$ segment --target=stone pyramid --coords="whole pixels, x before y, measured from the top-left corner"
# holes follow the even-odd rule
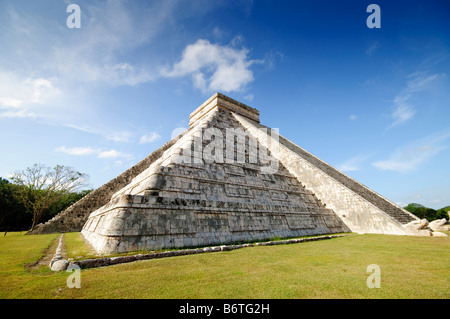
[[[257,240],[346,232],[416,235],[404,224],[420,221],[417,217],[389,201],[286,139],[273,130],[259,123],[259,111],[217,92],[190,115],[189,129],[167,143],[134,166],[87,196],[48,222],[37,227],[34,233],[81,231],[85,238],[100,252],[106,253],[177,247],[188,247]]]
[[[259,124],[259,111],[217,92],[191,114],[189,128],[153,162],[126,185],[114,193],[107,204],[92,212],[82,228],[82,234],[98,251],[106,253],[148,249],[201,246],[235,242],[320,234],[338,233],[351,231],[404,234],[409,233],[401,224],[417,218],[324,163],[280,136],[277,132]]]

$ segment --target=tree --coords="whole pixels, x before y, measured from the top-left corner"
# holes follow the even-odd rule
[[[414,213],[414,211],[415,211],[419,208],[424,208],[424,206],[420,204],[416,203],[412,203],[408,204],[405,208],[404,206],[404,209],[412,213]]]
[[[411,203],[404,207],[404,209],[412,213],[421,219],[426,219],[431,222],[437,219],[440,219],[444,218],[448,219],[447,211],[449,210],[450,206],[445,207],[438,210],[435,210],[431,208],[426,207],[420,204],[415,203]]]
[[[11,183],[7,180],[0,177],[0,230],[4,231],[13,230],[23,230],[23,227],[30,227],[31,223],[28,214],[25,213],[25,208],[21,200],[18,199],[16,195],[19,188],[17,185]]]
[[[68,194],[57,201],[45,210],[40,219],[40,223],[43,223],[54,217],[54,216],[63,211],[70,206],[75,203],[88,194],[93,190],[84,190],[77,192]]]
[[[437,219],[439,219],[446,218],[448,221],[450,217],[448,212],[450,211],[450,206],[447,206],[442,208],[438,210],[437,211]]]
[[[58,165],[53,168],[45,166],[41,164],[35,164],[23,171],[16,171],[13,175],[12,179],[19,187],[18,195],[25,206],[28,212],[32,213],[33,219],[31,230],[36,226],[46,209],[59,200],[71,193],[75,192],[87,184],[88,175],[80,173],[69,167]]]

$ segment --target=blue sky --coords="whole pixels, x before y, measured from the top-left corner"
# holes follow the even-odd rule
[[[188,127],[189,114],[204,101],[217,91],[258,109],[262,124],[279,129],[280,134],[394,202],[404,205],[413,201],[436,209],[450,204],[450,40],[449,3],[445,1],[181,1],[44,1],[0,0],[0,176],[6,178],[13,172],[38,163],[70,166],[90,176],[91,187],[98,187],[139,161],[169,140],[174,130]],[[368,28],[366,7],[372,3],[378,4],[381,10],[381,28]],[[81,28],[67,28],[66,21],[70,14],[66,10],[70,3],[79,5],[81,12]]]

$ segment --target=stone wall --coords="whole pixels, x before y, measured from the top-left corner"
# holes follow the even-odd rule
[[[109,211],[91,217],[82,232],[85,237],[99,252],[106,253],[116,252],[120,253],[128,251],[182,247],[191,247],[268,239],[276,237],[284,238],[344,232],[349,231],[330,209],[319,212],[289,213],[281,207],[275,212],[273,206],[257,207],[245,204],[239,205],[221,202],[213,202],[203,201],[195,205],[181,205],[182,201],[177,201],[148,204],[150,197],[144,195],[141,200],[148,203],[141,206],[135,205],[128,207],[115,206]],[[133,200],[141,197],[134,195]]]

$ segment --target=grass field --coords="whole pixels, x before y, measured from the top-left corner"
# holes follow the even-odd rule
[[[0,236],[0,298],[151,298],[209,298],[217,299],[234,298],[281,298],[285,299],[298,298],[450,298],[450,238],[415,237],[380,235],[353,235],[328,240],[286,245],[253,247],[223,252],[182,256],[128,263],[101,268],[81,270],[81,288],[68,288],[66,282],[71,273],[50,271],[46,266],[32,267],[43,255],[46,248],[54,244],[57,234],[41,235],[25,235],[21,233],[9,233],[5,236]],[[78,233],[67,234],[67,249],[74,257],[91,254],[83,244]],[[381,287],[369,289],[366,283],[369,274],[366,267],[371,264],[377,264],[381,270]]]

